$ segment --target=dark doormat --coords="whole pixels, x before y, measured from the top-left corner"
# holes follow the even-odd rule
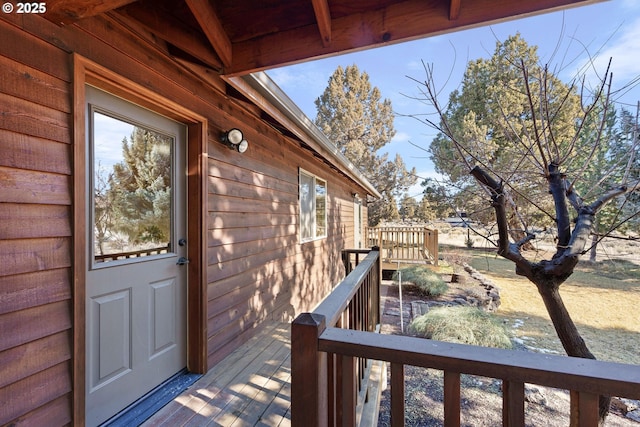
[[[185,370],[179,372],[113,417],[102,424],[102,427],[132,427],[140,425],[173,399],[180,394],[202,376],[201,374],[195,374],[189,373]]]

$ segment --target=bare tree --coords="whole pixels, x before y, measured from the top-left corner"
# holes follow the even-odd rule
[[[450,142],[454,153],[480,187],[494,212],[498,232],[497,241],[486,237],[497,246],[497,254],[514,262],[516,274],[526,277],[537,287],[562,345],[568,356],[595,359],[580,334],[561,298],[560,287],[572,274],[581,256],[589,251],[594,242],[590,237],[600,214],[606,206],[613,206],[618,214],[606,232],[599,235],[600,239],[638,214],[639,208],[632,211],[622,209],[628,196],[640,187],[629,171],[637,144],[636,140],[618,160],[595,167],[596,159],[606,154],[611,141],[609,121],[612,113],[611,80],[608,69],[598,88],[588,97],[584,85],[577,81],[568,86],[559,86],[547,67],[535,66],[510,57],[511,65],[520,71],[518,82],[511,80],[510,89],[525,97],[527,106],[526,111],[509,111],[500,105],[500,99],[488,99],[501,114],[501,122],[492,133],[471,133],[452,124],[450,110],[439,105],[431,67],[425,66],[426,81],[419,81],[424,99],[436,108],[439,123],[423,118],[419,119],[440,131],[440,137]],[[557,234],[556,250],[549,259],[531,260],[523,247],[536,239],[525,213],[532,207],[549,219]],[[498,132],[502,138],[503,150],[509,150],[508,162],[497,163],[477,155],[482,144],[497,144],[490,138]],[[577,96],[580,100],[580,109],[571,111],[571,128],[556,122],[564,115],[563,108],[575,108],[571,100]],[[600,396],[600,421],[602,425],[608,413],[610,400],[609,396]],[[572,425],[577,425],[577,407],[572,399]],[[476,117],[472,111],[465,111],[465,120],[472,120]],[[521,225],[515,231],[513,218],[517,218]],[[586,189],[585,194],[579,194],[578,188]]]

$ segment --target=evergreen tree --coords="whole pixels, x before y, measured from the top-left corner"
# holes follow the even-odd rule
[[[443,219],[451,216],[455,214],[455,207],[452,201],[453,197],[448,194],[446,187],[435,180],[431,178],[427,178],[420,183],[423,188],[423,203],[428,205],[433,212],[434,219]]]
[[[171,138],[136,126],[129,140],[125,137],[122,142],[123,161],[114,165],[109,180],[108,196],[110,200],[109,205],[115,209],[114,229],[128,237],[129,242],[137,245],[148,242],[159,243],[167,243],[170,238],[171,186]]]
[[[482,204],[483,194],[469,188],[475,186],[475,182],[468,172],[471,165],[480,165],[519,188],[519,192],[512,194],[509,215],[509,227],[514,239],[519,240],[523,237],[531,219],[539,226],[552,226],[552,218],[539,214],[539,208],[547,212],[553,211],[553,204],[532,207],[526,202],[530,200],[544,200],[544,189],[537,184],[539,165],[548,161],[536,147],[536,133],[548,126],[556,139],[552,143],[555,152],[547,155],[567,158],[575,155],[582,148],[571,139],[575,133],[575,118],[581,114],[580,97],[575,89],[563,83],[538,63],[537,47],[528,45],[518,34],[502,42],[497,42],[492,58],[472,61],[468,64],[460,90],[456,90],[450,94],[448,106],[440,126],[441,131],[431,144],[430,150],[436,171],[449,178],[457,189],[466,189],[465,201],[477,207]],[[553,117],[540,117],[541,104],[547,104],[550,112],[556,113]],[[454,144],[447,134],[454,134],[460,145]],[[465,209],[470,212],[477,209]]]
[[[360,72],[355,64],[344,69],[339,66],[330,78],[327,87],[321,96],[316,99],[317,114],[315,123],[352,163],[357,167],[382,195],[381,199],[368,205],[369,226],[377,225],[381,220],[389,220],[397,218],[398,214],[396,200],[412,185],[416,182],[415,169],[408,171],[400,156],[390,161],[387,153],[379,154],[379,150],[390,142],[395,133],[393,125],[394,117],[390,100],[386,99],[382,100],[378,87],[372,87],[367,72]]]
[[[427,196],[424,195],[418,205],[416,212],[416,216],[420,221],[425,222],[433,221],[437,218],[435,209],[432,206]]]
[[[417,213],[418,208],[418,204],[416,200],[412,197],[411,197],[406,193],[401,200],[400,205],[399,214],[402,220],[411,220],[415,218]]]

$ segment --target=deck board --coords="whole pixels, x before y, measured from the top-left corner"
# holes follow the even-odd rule
[[[209,372],[143,424],[144,427],[169,426],[232,426],[236,427],[253,426],[290,426],[290,324],[274,323],[266,326],[255,336],[237,349],[215,366]]]

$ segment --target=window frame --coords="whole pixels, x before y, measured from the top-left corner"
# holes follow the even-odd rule
[[[327,238],[328,234],[328,217],[327,213],[328,203],[328,187],[327,180],[299,167],[298,207],[299,211],[299,239],[300,243],[304,243]],[[318,197],[317,190],[319,182],[324,188],[324,215],[322,223],[318,227],[318,214],[317,203]],[[305,212],[305,201],[303,197],[303,184],[305,178],[312,181],[312,193],[306,202],[310,201],[312,206],[310,212]],[[309,237],[306,234],[304,225],[306,215],[310,222],[311,228]],[[318,230],[323,230],[323,234],[319,234]]]

